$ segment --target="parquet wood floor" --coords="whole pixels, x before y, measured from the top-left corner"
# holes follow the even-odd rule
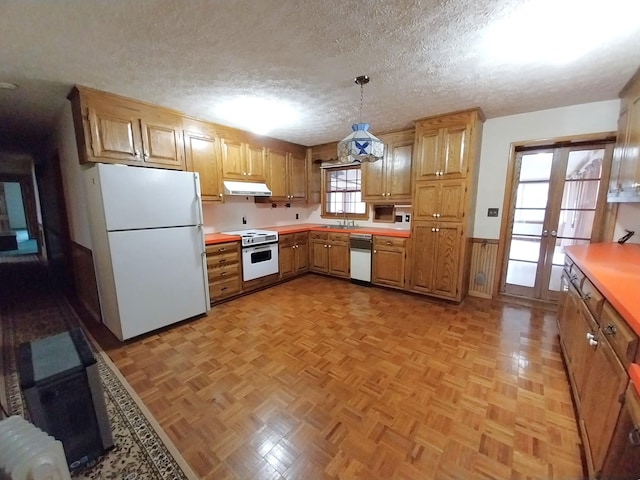
[[[293,281],[214,307],[209,315],[119,346],[103,337],[105,349],[197,474],[204,479],[475,479],[558,479],[583,478],[580,444],[570,392],[559,348],[555,313],[523,306],[470,298],[459,306],[435,302],[424,298],[309,274]]]

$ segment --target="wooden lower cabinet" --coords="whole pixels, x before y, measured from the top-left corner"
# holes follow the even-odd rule
[[[374,236],[373,241],[372,264],[372,283],[385,286],[403,289],[405,285],[406,243],[406,239],[404,238],[381,236]]]
[[[595,295],[593,284],[580,273],[575,273],[575,265],[568,270],[566,265],[562,280],[562,297],[558,317],[561,348],[567,366],[587,462],[589,478],[601,478],[606,458],[611,455],[612,441],[623,405],[625,391],[629,384],[629,377],[625,367],[636,355],[637,337],[617,314],[599,292]],[[599,298],[600,302],[594,302],[593,298]]]
[[[454,300],[461,300],[460,286],[461,282],[460,255],[461,243],[463,239],[463,225],[456,223],[415,222],[413,226],[411,236],[411,244],[412,260],[409,289],[415,292],[423,293]]]
[[[304,273],[309,270],[309,236],[307,232],[279,235],[279,272],[280,278],[286,278]]]
[[[228,242],[206,246],[207,268],[209,283],[209,291],[211,303],[239,294],[242,291],[240,253],[240,242]]]
[[[346,278],[350,278],[350,265],[349,234],[329,232],[310,232],[310,270],[317,273],[323,273],[339,277]]]

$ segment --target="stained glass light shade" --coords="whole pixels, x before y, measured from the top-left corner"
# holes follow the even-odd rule
[[[339,142],[337,147],[338,159],[341,163],[366,162],[374,162],[383,158],[384,152],[384,143],[368,131],[369,124],[361,123],[352,125],[352,133]]]

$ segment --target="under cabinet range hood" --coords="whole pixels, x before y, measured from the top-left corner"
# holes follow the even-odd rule
[[[225,195],[250,196],[254,196],[267,197],[273,195],[265,183],[230,181],[224,181]]]

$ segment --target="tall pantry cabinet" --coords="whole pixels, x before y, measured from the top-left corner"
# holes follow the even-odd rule
[[[477,183],[480,146],[484,117],[480,109],[474,109],[417,120],[413,162],[413,176],[414,184],[412,200],[413,210],[410,244],[412,262],[408,276],[409,290],[460,302],[467,294],[470,254],[471,250],[470,235],[473,228],[474,205]]]

